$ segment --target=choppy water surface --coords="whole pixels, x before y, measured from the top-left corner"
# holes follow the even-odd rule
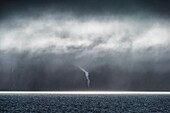
[[[52,113],[50,112],[61,113],[71,113],[69,112],[78,113],[170,113],[170,95],[70,95],[48,94],[1,94],[0,97],[0,112],[4,113],[4,112],[8,113],[9,112],[11,113],[24,112],[42,113],[45,112]]]

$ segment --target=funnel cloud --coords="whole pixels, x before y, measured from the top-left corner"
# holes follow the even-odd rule
[[[83,68],[82,67],[78,67],[85,73],[85,76],[87,80],[87,85],[89,88],[90,84],[89,73]]]

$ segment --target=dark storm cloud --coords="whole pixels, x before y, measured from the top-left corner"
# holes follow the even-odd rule
[[[170,90],[170,75],[170,56],[170,25],[168,15],[169,17],[169,2],[166,0],[162,1],[158,0],[79,0],[2,0],[0,3],[0,17],[1,15],[0,28],[0,90],[137,90]],[[89,89],[87,86],[86,79],[83,72],[78,67],[79,65],[89,72],[91,83]]]
[[[121,0],[11,0],[1,0],[0,2],[1,14],[1,18],[5,17],[5,15],[9,15],[14,14],[31,15],[32,15],[34,12],[37,17],[39,15],[35,13],[38,11],[42,11],[43,12],[49,10],[54,13],[57,12],[69,12],[77,14],[81,16],[85,14],[97,15],[106,14],[114,14],[127,15],[132,14],[147,13],[153,13],[159,16],[169,16],[169,12],[170,10],[169,6],[170,2],[169,0],[163,0],[165,1],[159,0],[127,0],[129,1]]]

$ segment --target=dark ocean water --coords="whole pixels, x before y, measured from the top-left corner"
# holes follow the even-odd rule
[[[16,113],[20,112],[25,113],[170,113],[170,95],[70,95],[48,94],[31,94],[33,95],[27,94],[1,94],[0,97],[0,113]]]

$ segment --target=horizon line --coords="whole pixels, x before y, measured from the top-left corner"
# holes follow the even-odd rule
[[[170,92],[166,91],[0,91],[0,94],[71,94],[75,95],[78,94],[82,94],[97,95],[103,95],[101,94],[108,95],[114,95],[118,94],[125,95],[170,95]]]

